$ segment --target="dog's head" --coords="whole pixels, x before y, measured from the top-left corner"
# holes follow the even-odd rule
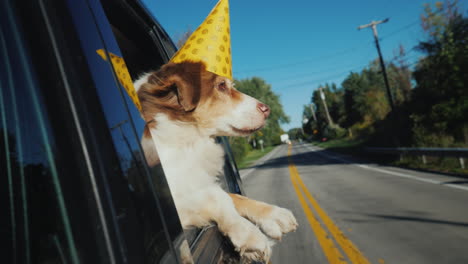
[[[152,121],[157,114],[165,114],[168,119],[197,127],[202,133],[211,136],[243,136],[248,135],[263,127],[270,112],[269,107],[253,98],[236,90],[231,80],[207,71],[203,63],[195,62],[184,62],[180,63],[169,63],[165,65],[158,71],[147,74],[135,83],[135,87],[142,105],[142,113],[146,122]]]

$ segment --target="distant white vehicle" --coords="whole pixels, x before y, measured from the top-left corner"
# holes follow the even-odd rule
[[[281,142],[284,143],[290,144],[289,135],[287,134],[283,134],[281,135],[280,136]]]

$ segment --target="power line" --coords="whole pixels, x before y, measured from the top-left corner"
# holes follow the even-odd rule
[[[389,65],[396,61],[398,61],[400,59],[409,60],[413,60],[413,59],[421,57],[421,55],[417,54],[414,55],[409,57],[398,57],[391,60],[386,63],[386,65]]]
[[[269,78],[269,80],[273,80],[277,82],[286,81],[298,78],[305,77],[310,77],[310,75],[323,73],[328,72],[335,70],[348,69],[352,67],[353,68],[355,68],[354,65],[346,65],[348,66],[340,67],[336,67],[325,69],[324,69],[317,71],[309,71],[304,73],[291,75],[284,78],[279,79]]]
[[[252,72],[259,72],[277,69],[278,68],[289,67],[307,63],[318,60],[330,59],[331,58],[349,53],[358,50],[361,46],[357,46],[352,48],[343,50],[339,52],[325,56],[322,56],[311,59],[306,60],[292,63],[273,66],[248,70],[238,71],[235,73]],[[284,88],[288,88],[300,86],[315,82],[315,83],[325,81],[337,77],[341,76],[350,72],[358,67],[354,68],[338,74],[332,75],[322,79],[303,82],[286,86],[281,86]],[[391,32],[380,39],[385,39],[393,36],[418,24],[420,19],[418,19],[396,30]],[[408,57],[407,56],[416,49],[413,47],[404,56],[395,57],[385,64],[387,65],[399,59],[413,59],[419,55]],[[329,70],[316,71],[288,77],[288,79],[283,79],[279,81],[286,81],[290,79],[324,72],[329,71]],[[430,15],[435,15],[445,10],[437,10]],[[417,61],[405,66],[410,67],[418,63]],[[370,64],[365,64],[367,65],[359,66],[359,68],[364,68]]]
[[[313,58],[312,58],[305,60],[289,63],[276,65],[267,67],[256,68],[244,70],[236,71],[233,72],[237,74],[249,72],[262,72],[276,69],[280,68],[289,67],[295,66],[312,62],[316,62],[318,60],[324,60],[351,53],[364,47],[360,45],[351,48],[342,50],[333,54],[331,54],[324,56],[320,56]],[[413,23],[410,24],[403,27],[384,36],[382,39],[387,38],[408,28],[415,25],[414,21]],[[373,43],[373,41],[370,41],[369,44]]]
[[[396,55],[385,64],[387,65],[393,62],[403,59],[411,59],[408,57],[412,52],[416,51],[416,48],[414,47],[407,52],[406,51],[404,55]],[[421,56],[418,54],[414,54],[414,55],[410,57],[412,58],[417,56]]]
[[[388,34],[383,36],[381,39],[382,40],[384,39],[392,36],[395,35],[400,32],[408,29],[420,23],[420,19],[414,21],[413,22],[406,25]],[[431,14],[430,15],[430,16],[434,16],[442,12],[446,11],[447,6],[446,8],[445,8],[438,10],[437,10]],[[451,3],[453,4],[448,8],[454,7],[455,5],[455,3]]]
[[[314,62],[317,60],[323,60],[350,53],[364,47],[361,44],[352,48],[347,49],[325,56],[321,56],[300,61],[295,62],[276,65],[265,67],[249,69],[237,71],[233,72],[237,74],[249,72],[262,72],[276,69],[286,67],[290,67],[307,63]],[[396,30],[389,33],[380,38],[381,41],[387,38],[391,37],[418,24],[421,21],[418,19]],[[441,10],[437,10],[431,14],[433,16],[446,10],[445,8]],[[373,41],[368,42],[373,44]]]
[[[339,56],[356,51],[358,49],[362,48],[362,44],[358,46],[347,49],[331,54],[324,56],[320,56],[313,58],[296,62],[265,67],[238,71],[234,71],[236,74],[248,72],[260,72],[267,71],[279,68],[290,67],[294,66],[308,63],[312,62],[316,62],[318,60],[323,60],[328,59]]]
[[[420,21],[418,20],[415,21],[400,28],[385,35],[381,38],[379,39],[383,40],[392,36],[395,35],[400,32],[408,29],[416,25]]]
[[[276,65],[267,67],[256,68],[244,70],[236,71],[233,72],[237,74],[249,72],[256,72],[254,73],[268,71],[280,68],[289,67],[295,66],[312,62],[316,62],[318,60],[324,60],[332,58],[354,52],[355,51],[364,47],[364,46],[360,45],[352,48],[342,50],[333,54],[331,54],[324,56],[320,56],[313,58],[312,58],[305,60],[289,63]],[[407,25],[401,28],[386,35],[382,38],[380,39],[384,39],[387,38],[415,25],[414,21],[413,23]],[[370,41],[369,44],[374,42]]]
[[[257,68],[245,70],[237,71],[233,72],[238,74],[240,73],[251,72],[261,72],[275,69],[279,68],[288,67],[294,66],[307,63],[314,62],[317,60],[323,60],[333,58],[335,57],[353,52],[364,47],[361,45],[354,47],[337,52],[333,54],[330,54],[326,56],[321,56],[301,61],[289,63],[287,64],[276,65],[268,67]],[[381,38],[380,39],[382,40],[392,36],[395,35],[400,32],[408,29],[415,25],[420,21],[418,20],[415,21],[400,28],[388,34]],[[373,43],[373,41],[370,41],[369,44]]]
[[[358,66],[342,72],[318,79],[315,79],[289,85],[283,86],[281,85],[278,87],[283,88],[292,88],[300,86],[309,85],[311,85],[328,81],[335,78],[350,74],[353,71],[358,69],[362,69],[370,65],[368,64],[363,64],[365,65]],[[418,63],[420,61],[415,61],[405,66],[410,67]],[[411,59],[416,57],[419,55],[414,55],[407,59]],[[387,65],[392,62],[391,61],[385,64],[387,64]]]
[[[330,75],[322,78],[309,80],[302,82],[284,86],[280,85],[281,88],[291,88],[301,86],[308,85],[316,83],[320,83],[335,78],[348,74],[355,70],[365,68],[369,66],[369,63],[354,67],[345,71],[335,74]],[[409,57],[406,56],[411,55],[409,54],[415,50],[414,48],[413,48],[403,56],[398,57],[391,60],[386,63],[386,65],[390,65],[393,62],[397,60],[395,59],[404,58],[410,60],[414,58],[421,56],[417,54]],[[406,67],[410,67],[413,65],[418,63],[418,61],[411,63]],[[284,79],[287,80],[289,79]]]
[[[362,68],[368,65],[368,64],[361,66],[350,69],[342,72],[318,79],[305,81],[305,82],[298,83],[285,86],[279,86],[282,88],[290,88],[307,85],[310,85],[323,82],[325,81],[329,81],[331,79],[343,76],[344,75],[348,74],[354,70],[355,69]]]

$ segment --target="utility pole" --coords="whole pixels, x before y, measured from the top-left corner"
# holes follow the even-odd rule
[[[333,124],[333,122],[329,113],[327,105],[325,99],[325,94],[323,92],[322,87],[319,87],[320,96],[322,101],[323,102],[326,114],[329,125],[332,126]]]
[[[387,92],[389,102],[392,112],[394,109],[394,103],[393,98],[388,81],[385,64],[381,53],[378,37],[377,28],[376,26],[379,24],[388,22],[390,18],[386,18],[386,19],[379,21],[372,21],[371,23],[364,25],[359,26],[358,29],[359,30],[369,27],[371,27],[372,28],[375,41],[375,43],[378,53],[381,67]]]

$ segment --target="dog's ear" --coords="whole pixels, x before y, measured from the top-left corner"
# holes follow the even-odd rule
[[[204,66],[200,63],[184,62],[182,63],[169,63],[163,66],[159,71],[154,73],[148,77],[148,83],[159,86],[159,88],[168,92],[173,91],[176,97],[178,105],[183,108],[186,112],[193,111],[196,107],[200,99],[201,83],[201,72]]]

